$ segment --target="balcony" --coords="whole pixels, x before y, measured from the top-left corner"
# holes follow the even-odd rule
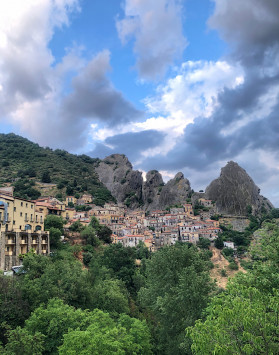
[[[27,239],[21,239],[20,244],[27,244]]]
[[[8,239],[6,243],[7,244],[15,244],[15,239]]]
[[[38,240],[36,239],[32,239],[32,245],[38,244]]]
[[[25,218],[24,220],[25,222],[29,222],[29,218]]]
[[[46,240],[42,240],[42,244],[46,245],[47,243],[47,241]]]

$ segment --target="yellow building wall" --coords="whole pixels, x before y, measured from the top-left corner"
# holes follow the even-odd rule
[[[4,209],[1,209],[1,225],[0,232],[10,231],[19,232],[25,230],[27,225],[31,227],[28,228],[33,232],[36,231],[36,227],[38,229],[44,230],[44,214],[36,211],[35,207],[35,203],[30,201],[17,198],[10,196],[0,195],[0,200],[8,204],[7,213],[8,211],[8,217],[7,224],[2,223],[4,214]]]

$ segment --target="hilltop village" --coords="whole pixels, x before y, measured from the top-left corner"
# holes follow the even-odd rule
[[[196,244],[203,237],[211,242],[215,240],[221,231],[218,220],[214,219],[215,210],[213,201],[202,198],[198,199],[194,207],[189,201],[181,206],[171,206],[165,210],[145,211],[140,210],[132,211],[125,206],[111,203],[107,203],[102,207],[92,204],[92,195],[84,194],[78,199],[73,196],[67,196],[65,202],[53,197],[42,197],[33,201],[24,200],[13,196],[13,188],[0,188],[0,213],[1,227],[0,255],[1,269],[7,269],[19,263],[22,256],[31,250],[39,254],[50,254],[49,232],[44,231],[44,220],[49,215],[61,216],[65,221],[64,229],[69,240],[73,240],[77,233],[73,232],[72,226],[77,223],[83,226],[88,226],[93,216],[102,224],[110,228],[112,232],[111,239],[113,243],[120,243],[124,246],[135,247],[142,241],[148,249],[153,252],[162,247],[172,245],[178,241]]]

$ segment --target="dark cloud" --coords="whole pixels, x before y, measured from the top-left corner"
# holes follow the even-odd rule
[[[278,50],[279,36],[279,4],[278,0],[226,0],[215,0],[216,6],[215,12],[209,20],[209,25],[213,28],[217,29],[222,37],[234,48],[234,54],[240,59],[245,62],[261,63],[264,59],[272,54],[272,49]]]
[[[248,151],[257,152],[262,149],[267,153],[279,156],[279,68],[278,64],[279,52],[278,48],[279,38],[279,1],[253,0],[244,1],[240,0],[233,1],[216,0],[216,10],[209,22],[211,26],[217,29],[234,50],[228,60],[240,60],[244,71],[244,83],[232,89],[225,88],[218,96],[218,106],[210,117],[200,117],[195,119],[193,124],[187,125],[183,136],[173,149],[164,157],[158,155],[149,159],[145,162],[145,169],[155,168],[165,170],[177,170],[185,168],[190,168],[205,172],[215,164],[219,162],[243,157],[243,164]],[[265,167],[265,172],[258,160],[254,158],[249,164],[251,170],[256,170],[256,166],[261,166],[261,173],[263,177],[278,170]]]
[[[89,118],[108,123],[112,126],[114,126],[132,121],[141,117],[143,113],[135,108],[123,97],[122,93],[116,90],[106,76],[107,72],[110,68],[109,62],[110,58],[110,53],[107,51],[103,51],[96,56],[77,77],[73,78],[73,91],[64,101],[62,110],[63,116],[65,116],[71,121],[78,120],[84,118]]]
[[[142,152],[146,151],[147,149],[155,147],[161,143],[165,136],[163,133],[153,130],[148,130],[144,131],[134,133],[132,132],[117,135],[109,137],[105,140],[104,144],[99,143],[96,147],[90,154],[90,156],[95,157],[103,158],[111,154],[117,153],[126,154],[131,161],[135,161],[140,158]],[[113,146],[113,148],[108,147],[107,145]]]

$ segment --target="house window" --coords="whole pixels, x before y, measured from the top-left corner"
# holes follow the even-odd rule
[[[21,208],[23,206],[23,202],[21,202]]]
[[[15,225],[15,220],[13,220],[13,225]]]
[[[20,212],[20,217],[22,217],[22,212]]]
[[[31,205],[31,209],[33,209],[33,205]]]
[[[28,207],[28,203],[26,203],[26,207]]]
[[[14,207],[14,213],[16,211],[16,207]]]
[[[9,202],[7,202],[7,206],[9,207]]]

